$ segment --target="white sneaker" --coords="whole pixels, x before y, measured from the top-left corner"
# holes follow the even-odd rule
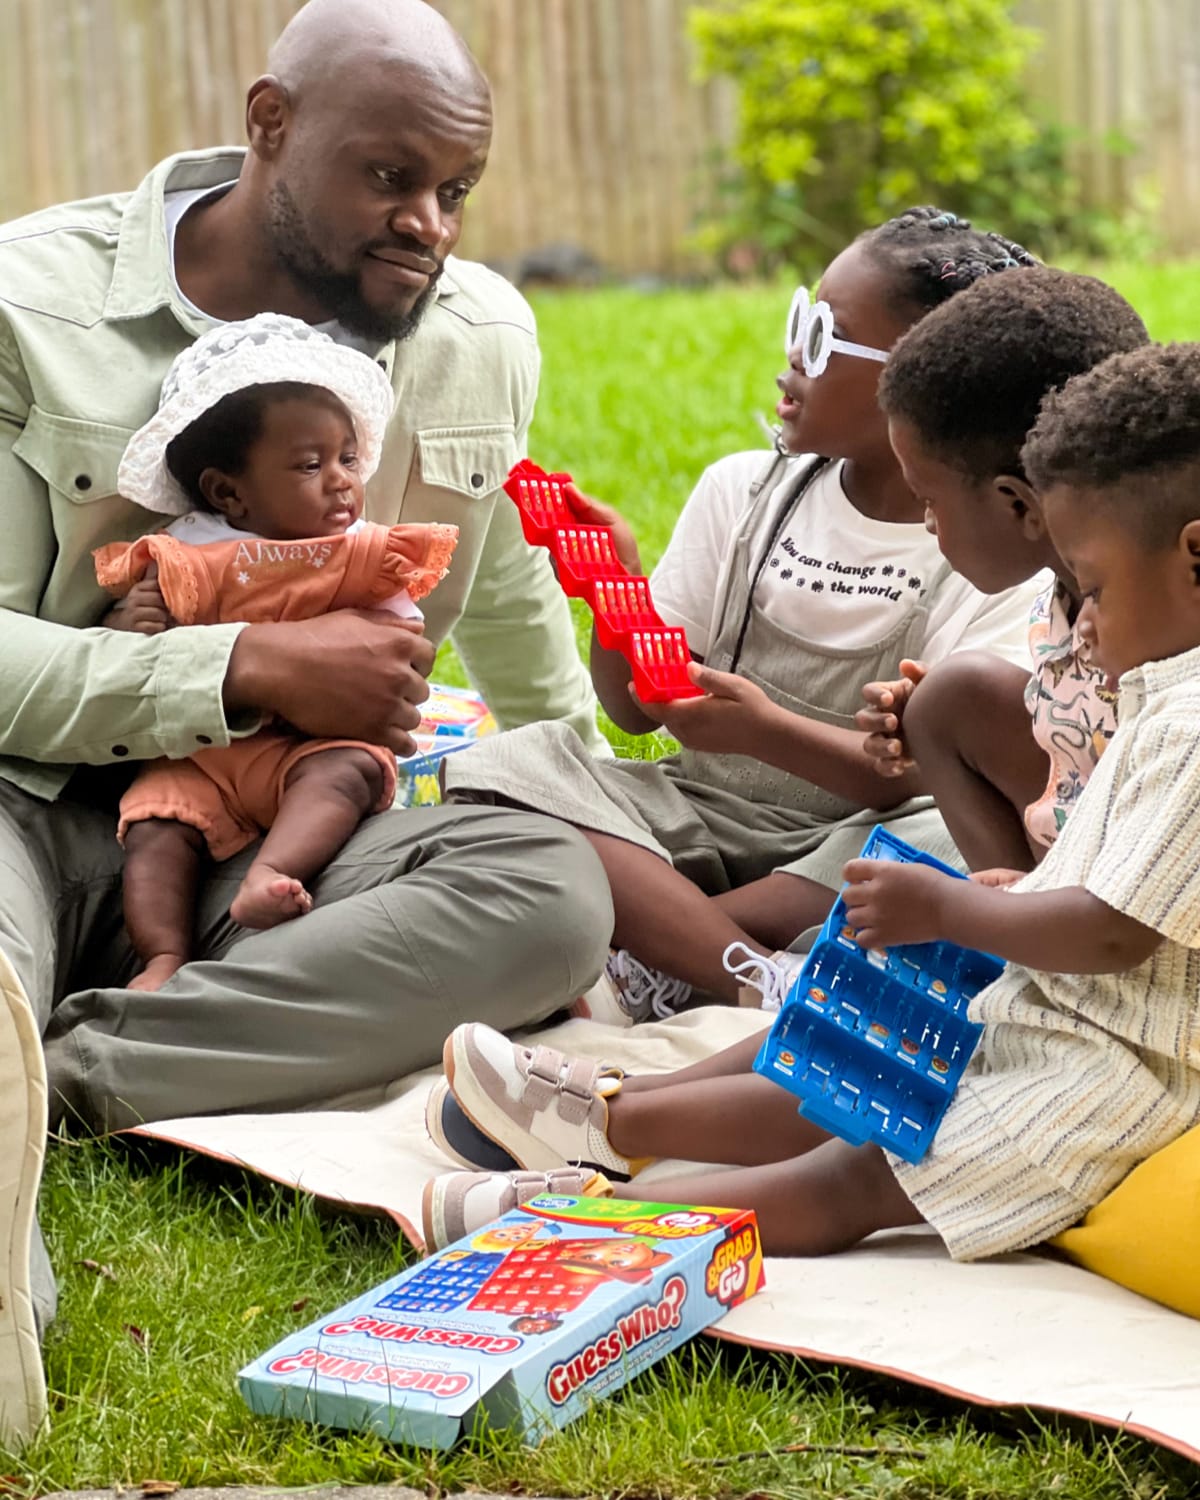
[[[47,1123],[47,1095],[44,1059],[32,1011],[19,980],[6,956],[0,950],[0,1439],[13,1446],[31,1438],[47,1416],[46,1389],[31,1289],[30,1259],[37,1191],[40,1180]]]
[[[427,1254],[442,1249],[467,1235],[475,1233],[504,1214],[542,1194],[560,1194],[576,1197],[612,1197],[612,1186],[602,1174],[575,1167],[560,1167],[548,1172],[461,1172],[445,1174],[429,1181],[423,1190],[422,1205],[423,1237]]]
[[[605,973],[619,1006],[628,1018],[627,1024],[635,1025],[675,1015],[693,995],[693,985],[646,965],[625,949],[612,950],[606,965]]]
[[[486,1139],[506,1153],[522,1170],[543,1172],[568,1165],[586,1166],[625,1181],[634,1174],[634,1164],[614,1151],[607,1138],[608,1110],[606,1099],[620,1090],[622,1071],[584,1058],[571,1058],[547,1046],[524,1047],[480,1022],[459,1025],[445,1041],[443,1059],[447,1085],[461,1111]],[[466,1142],[460,1139],[453,1153],[463,1160]]]
[[[740,943],[733,943],[724,951],[723,962],[727,971],[743,980],[739,993],[739,1004],[773,1013],[779,1011],[787,997],[808,955],[779,950],[767,958],[754,952]]]

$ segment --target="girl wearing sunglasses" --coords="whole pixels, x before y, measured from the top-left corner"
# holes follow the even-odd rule
[[[1034,583],[988,598],[950,571],[893,454],[875,390],[892,346],[925,313],[984,276],[1035,263],[1022,248],[934,208],[915,208],[860,237],[827,268],[813,302],[798,293],[789,312],[776,453],[734,454],[709,468],[686,506],[652,581],[657,609],[667,623],[686,629],[701,697],[650,707],[631,698],[625,659],[592,645],[592,675],[602,704],[622,729],[643,734],[663,725],[685,748],[656,763],[594,760],[573,732],[561,724],[536,724],[473,747],[445,763],[449,796],[530,807],[577,825],[606,864],[616,918],[607,977],[588,997],[590,1012],[605,1019],[650,1020],[698,998],[737,1004],[740,986],[721,961],[730,943],[743,943],[754,956],[777,955],[826,914],[843,867],[876,821],[945,859],[954,849],[914,767],[889,782],[876,775],[854,721],[863,682],[897,677],[901,658],[939,659],[964,647],[997,650],[1020,662]],[[576,494],[580,519],[614,526],[613,543],[630,572],[642,572],[636,541],[617,511]],[[764,964],[757,978],[782,971]]]

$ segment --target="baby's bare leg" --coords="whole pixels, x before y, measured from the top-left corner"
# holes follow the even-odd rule
[[[638,1185],[640,1180],[614,1187],[617,1198],[643,1198],[650,1190],[657,1201],[754,1209],[766,1253],[805,1256],[823,1255],[848,1248],[877,1230],[917,1225],[924,1221],[893,1176],[881,1149],[873,1145],[854,1147],[840,1140],[829,1140],[812,1151],[791,1160]]]
[[[167,819],[151,819],[132,823],[126,831],[123,882],[124,918],[131,942],[145,966],[128,987],[139,990],[157,990],[190,958],[198,880],[205,847],[202,833],[188,825]]]
[[[234,920],[249,928],[265,929],[308,912],[313,900],[303,885],[336,855],[378,802],[383,786],[383,770],[373,756],[363,750],[341,747],[313,754],[298,762],[288,775],[277,814],[229,909]]]

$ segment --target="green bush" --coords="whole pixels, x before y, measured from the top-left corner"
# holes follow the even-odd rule
[[[705,76],[726,75],[737,83],[740,99],[734,170],[723,179],[724,210],[700,240],[730,266],[761,271],[781,262],[810,264],[844,245],[853,234],[915,202],[933,201],[1046,250],[1069,240],[1083,250],[1104,246],[1106,225],[1082,214],[1078,186],[1067,167],[1067,133],[1036,121],[1025,92],[1026,67],[1038,34],[1016,23],[1008,0],[713,0],[692,10],[689,20]]]

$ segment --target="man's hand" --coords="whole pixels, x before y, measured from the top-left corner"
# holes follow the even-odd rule
[[[856,859],[846,863],[843,874],[848,884],[842,895],[848,910],[848,923],[855,929],[857,943],[867,949],[941,940],[945,935],[945,910],[961,881],[928,866],[870,859]]]
[[[156,563],[151,562],[144,576],[99,622],[105,628],[134,632],[149,636],[155,635],[171,628],[177,623],[168,610],[157,579],[158,568]]]
[[[573,483],[564,487],[563,493],[576,519],[583,525],[611,527],[611,542],[618,558],[629,573],[635,576],[643,575],[638,545],[629,524],[615,508],[586,496]]]
[[[225,679],[224,701],[227,712],[257,711],[279,716],[309,736],[356,739],[387,747],[402,757],[417,749],[411,733],[422,722],[418,706],[430,695],[426,678],[433,665],[436,649],[423,635],[420,624],[380,611],[342,610],[310,620],[250,625],[238,635]]]
[[[688,666],[688,675],[706,694],[701,698],[688,698],[647,705],[637,699],[631,683],[629,692],[646,716],[661,723],[671,735],[687,748],[697,751],[753,755],[767,718],[780,711],[761,688],[742,677],[693,662]]]
[[[914,765],[903,736],[902,725],[904,710],[915,689],[927,674],[929,668],[923,663],[906,659],[899,663],[901,677],[893,681],[870,682],[863,687],[862,693],[866,706],[855,715],[856,727],[865,734],[864,750],[872,760],[879,775],[889,779],[902,775]]]

